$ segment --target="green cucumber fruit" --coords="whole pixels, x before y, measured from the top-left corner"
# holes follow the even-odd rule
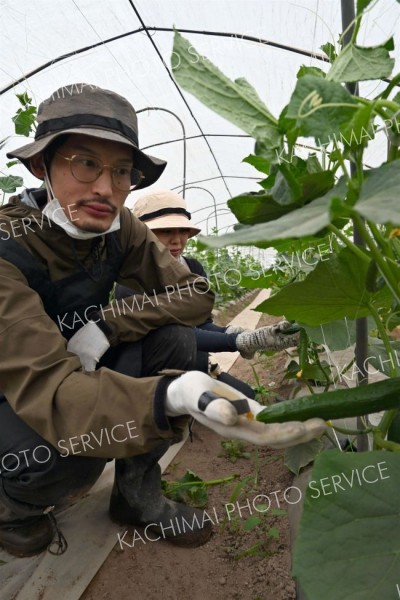
[[[304,421],[308,419],[317,417],[327,420],[365,415],[389,409],[400,408],[400,376],[382,381],[350,389],[331,391],[282,402],[267,407],[256,416],[256,420],[267,423],[294,421]]]
[[[299,369],[302,370],[308,365],[308,336],[304,328],[301,328],[300,332],[298,349],[299,361]]]
[[[379,273],[376,261],[372,259],[367,269],[365,285],[367,291],[371,293],[375,293],[377,290],[376,281]]]

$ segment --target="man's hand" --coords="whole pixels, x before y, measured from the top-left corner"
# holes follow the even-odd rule
[[[237,326],[228,326],[225,331],[225,333],[229,334],[233,334],[237,333],[237,334],[241,333],[245,331],[249,331],[244,328],[245,327]]]
[[[298,345],[299,339],[299,333],[286,333],[286,331],[294,328],[291,322],[284,320],[274,325],[263,327],[253,331],[246,330],[238,335],[236,339],[236,345],[242,357],[248,359],[252,359],[256,351],[262,351],[281,350]]]
[[[228,439],[238,439],[262,446],[269,446],[277,449],[291,446],[306,442],[321,435],[326,430],[326,423],[321,419],[316,418],[301,422],[291,422],[271,424],[264,424],[254,420],[255,416],[266,407],[253,400],[245,398],[238,391],[224,383],[212,379],[204,373],[193,371],[184,374],[173,381],[168,387],[165,404],[165,412],[167,416],[174,416],[189,414],[202,424]]]
[[[97,363],[110,346],[107,336],[103,332],[96,324],[94,321],[88,321],[85,325],[74,334],[67,344],[67,350],[79,356],[82,366],[85,371],[95,371]]]

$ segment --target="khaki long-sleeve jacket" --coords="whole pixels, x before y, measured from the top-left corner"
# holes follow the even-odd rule
[[[183,419],[157,418],[163,399],[159,397],[163,386],[162,376],[136,379],[102,368],[92,373],[82,371],[79,358],[66,350],[67,342],[59,328],[45,311],[40,297],[28,284],[26,278],[16,266],[0,257],[0,389],[15,412],[42,437],[64,454],[117,458],[147,452],[158,444],[161,438],[176,439]],[[146,294],[131,311],[115,301],[101,312],[113,332],[112,344],[138,340],[154,329],[170,323],[194,326],[204,322],[211,312],[214,298],[207,281],[188,272],[156,238],[146,226],[134,217],[126,207],[121,211],[121,227],[118,233],[123,259],[117,282]],[[45,265],[53,282],[75,274],[82,264],[90,271],[91,265],[91,240],[75,240],[75,252],[72,251],[72,239],[59,227],[42,215],[41,209],[28,206],[17,196],[0,209],[0,240],[14,239]],[[103,235],[99,253],[104,257],[107,249]]]

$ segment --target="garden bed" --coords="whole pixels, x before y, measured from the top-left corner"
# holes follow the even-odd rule
[[[284,465],[282,451],[261,448],[257,453],[252,445],[230,447],[230,457],[222,446],[220,437],[200,425],[195,423],[192,443],[188,441],[163,476],[170,481],[178,479],[189,468],[204,480],[238,476],[233,482],[208,488],[208,503],[204,509],[214,524],[214,533],[209,542],[200,548],[191,549],[179,548],[165,541],[142,543],[133,528],[124,540],[131,546],[117,544],[108,558],[84,594],[82,600],[129,600],[133,597],[139,600],[176,600],[189,597],[193,600],[292,600],[296,598],[294,584],[290,576],[290,541],[285,492],[292,484],[292,475]],[[285,352],[256,361],[237,360],[230,373],[256,384],[250,364],[255,364],[259,385],[265,390],[271,390],[272,396],[276,393],[285,394],[288,387],[279,385],[284,372]],[[236,498],[231,497],[239,489],[238,482],[248,478],[247,483]],[[263,325],[278,319],[263,316]],[[269,511],[262,512],[269,503]],[[247,457],[239,457],[242,452]]]

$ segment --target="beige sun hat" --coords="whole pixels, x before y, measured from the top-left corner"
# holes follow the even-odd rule
[[[189,237],[193,237],[202,230],[190,224],[191,214],[187,210],[185,201],[180,195],[173,191],[167,190],[159,190],[139,198],[136,202],[132,210],[133,214],[140,220],[144,222],[152,230],[156,229],[177,228],[190,228],[190,233]]]

